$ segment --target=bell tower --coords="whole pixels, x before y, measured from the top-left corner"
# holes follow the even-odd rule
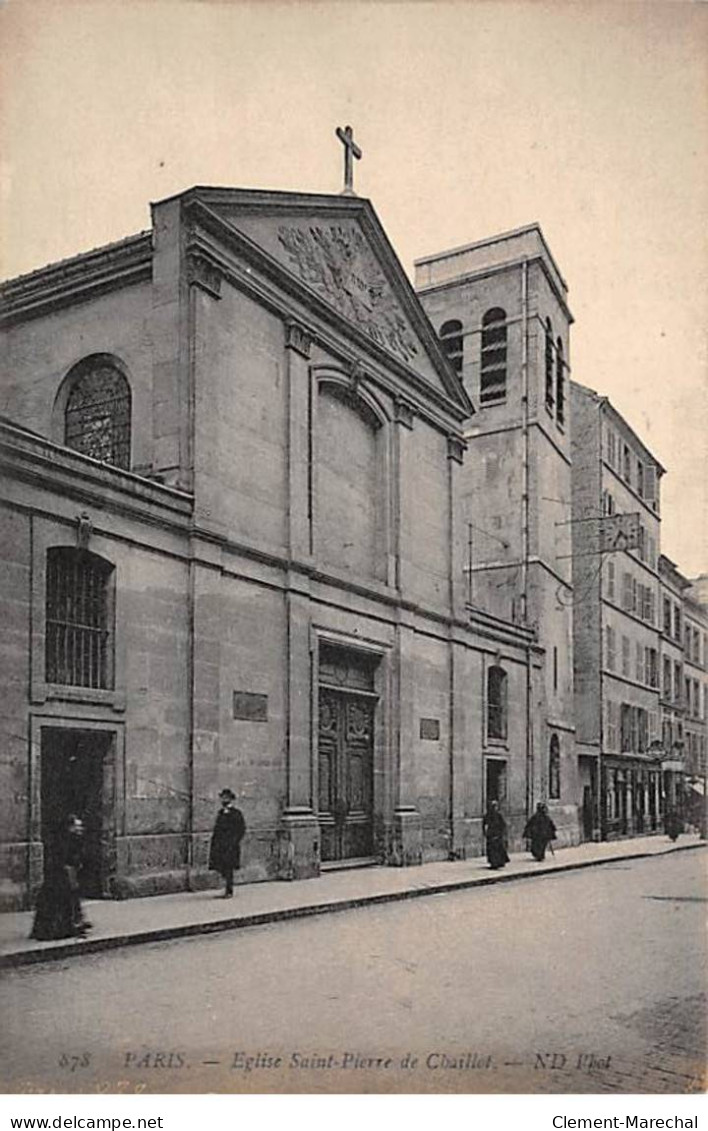
[[[415,261],[415,287],[451,364],[458,371],[477,410],[466,431],[469,452],[464,464],[461,519],[468,531],[467,590],[469,605],[535,628],[545,653],[543,724],[534,754],[536,788],[548,802],[565,839],[576,838],[577,830],[572,678],[571,465],[569,402],[569,330],[573,320],[567,301],[567,287],[537,223]]]

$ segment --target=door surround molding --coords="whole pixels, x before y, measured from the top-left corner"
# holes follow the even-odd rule
[[[117,837],[124,833],[125,811],[125,729],[124,724],[109,720],[34,714],[30,718],[29,780],[28,795],[28,888],[31,894],[42,885],[44,873],[44,849],[42,836],[41,776],[42,730],[99,732],[110,736],[103,759],[104,777],[102,802],[105,808],[103,849],[105,855],[104,882],[104,894],[108,894],[106,887],[115,869]]]

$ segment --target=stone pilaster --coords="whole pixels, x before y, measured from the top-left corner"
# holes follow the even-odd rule
[[[393,816],[392,839],[389,863],[402,866],[422,863],[422,822],[417,806],[417,791],[415,757],[415,728],[416,716],[415,659],[412,651],[414,634],[408,627],[401,626],[398,636],[399,694],[398,698],[399,714],[397,761],[397,789]]]
[[[281,878],[299,879],[319,875],[320,853],[319,825],[313,809],[313,768],[312,761],[315,739],[313,734],[312,711],[313,694],[309,604],[307,595],[290,591],[287,596],[288,636],[287,669],[287,802],[282,819],[282,844],[280,862]]]
[[[312,551],[312,497],[310,435],[311,396],[309,362],[312,340],[310,332],[298,322],[291,320],[285,324],[285,343],[287,363],[288,403],[288,547],[290,560],[303,562],[310,559]]]
[[[448,437],[449,533],[450,558],[449,563],[450,613],[453,618],[464,619],[468,585],[465,569],[467,565],[467,533],[461,489],[463,471],[464,443],[456,437]]]

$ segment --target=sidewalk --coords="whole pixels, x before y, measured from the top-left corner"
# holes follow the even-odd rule
[[[674,844],[662,835],[613,842],[589,843],[559,850],[540,864],[525,853],[514,854],[504,871],[490,871],[484,856],[458,862],[438,862],[410,868],[372,867],[323,873],[319,878],[294,882],[276,881],[237,886],[233,900],[220,899],[215,891],[175,894],[120,901],[87,901],[83,907],[94,928],[87,938],[39,942],[28,938],[34,917],[31,911],[0,915],[0,967],[20,966],[131,945],[223,931],[364,906],[524,879],[619,861],[656,856],[705,847],[706,842],[686,833]]]

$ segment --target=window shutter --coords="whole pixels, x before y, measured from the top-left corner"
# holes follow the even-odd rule
[[[644,497],[646,501],[656,509],[656,470],[654,464],[646,464],[644,468]]]

